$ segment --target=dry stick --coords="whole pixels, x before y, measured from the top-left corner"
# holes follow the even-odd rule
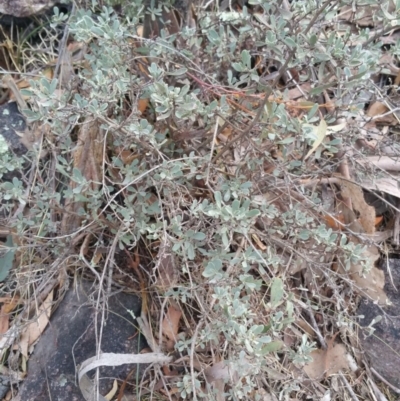
[[[366,383],[371,393],[373,399],[379,401],[388,401],[386,397],[382,394],[375,382],[370,368],[367,362],[363,358],[363,364],[365,368],[365,370],[367,374],[367,378]],[[371,389],[372,386],[372,391]]]
[[[339,371],[339,375],[341,379],[348,391],[353,401],[359,401],[358,398],[354,392],[351,386],[341,371]]]
[[[215,143],[218,131],[218,117],[217,120],[215,124],[215,127],[212,142],[211,144],[210,157],[207,168],[207,173],[206,184],[208,187],[209,183],[209,180],[210,172],[212,161],[212,157],[214,150]]]
[[[388,400],[382,393],[379,389],[375,382],[369,377],[368,378],[367,384],[369,388],[369,389],[374,400],[379,401],[388,401]],[[372,390],[371,392],[371,388],[372,386]]]
[[[164,387],[169,399],[169,401],[173,401],[171,397],[171,395],[166,382],[163,374],[159,366],[156,367],[156,368],[160,377]]]
[[[363,43],[362,48],[365,49],[365,47],[387,33],[400,27],[400,25],[396,25],[394,26],[390,26],[383,28],[380,30],[373,36]]]
[[[203,323],[201,319],[200,321],[196,326],[195,332],[192,338],[191,348],[190,357],[190,370],[192,381],[193,400],[195,401],[197,400],[196,387],[195,382],[194,361],[194,357],[196,342],[200,325]]]
[[[393,240],[393,245],[397,246],[400,244],[399,240],[400,232],[400,214],[397,210],[395,217],[395,220],[393,233],[393,237],[392,242]]]
[[[309,317],[311,321],[312,327],[317,336],[319,341],[322,348],[322,349],[326,350],[328,348],[326,343],[319,329],[315,319],[314,315],[310,309],[306,308],[305,311]]]
[[[55,274],[59,269],[64,264],[68,257],[68,251],[66,251],[53,262],[49,270],[49,271],[54,270],[50,276],[47,282],[44,281],[40,283],[34,294],[33,298],[36,299],[36,303],[40,303],[43,302],[50,292],[58,282],[58,278],[54,278]],[[30,314],[32,311],[34,305],[27,305],[23,312],[14,320],[13,325],[0,339],[0,358],[3,358],[5,352],[12,344],[16,339],[19,334],[19,329],[20,325],[24,319],[29,319]]]
[[[14,80],[10,75],[7,75],[3,77],[3,81],[11,91],[16,99],[16,101],[20,109],[20,110],[22,114],[22,110],[29,108],[28,107],[24,99],[21,94],[19,89],[16,84]]]
[[[156,342],[152,333],[152,331],[148,322],[146,314],[142,312],[140,317],[136,319],[138,323],[143,336],[144,336],[148,344],[152,351],[157,353],[161,352],[161,348]]]
[[[219,152],[213,160],[214,164],[233,144],[249,134],[254,127],[259,121],[261,117],[270,95],[272,94],[272,90],[277,84],[283,75],[296,52],[294,47],[290,52],[285,62],[280,69],[278,74],[270,86],[268,84],[265,94],[264,98],[259,108],[255,117],[249,125],[238,137],[233,139],[225,145],[223,149]],[[332,2],[329,0],[327,0],[314,16],[303,33],[305,36],[309,32],[318,18],[325,10],[329,5],[334,5],[337,1]]]
[[[96,115],[96,118],[105,124],[107,124],[109,127],[126,135],[129,136],[130,134],[125,128],[119,125],[118,125],[111,120],[107,118],[100,115]],[[136,138],[132,137],[130,137],[130,141],[131,139],[137,145],[141,146],[146,150],[152,153],[157,153],[161,155],[158,149],[152,147],[148,144]]]
[[[69,23],[66,23],[64,30],[63,36],[60,43],[59,50],[60,48],[59,55],[59,56],[57,60],[56,66],[54,70],[54,78],[58,78],[59,72],[61,65],[62,60],[63,60],[67,45],[67,41],[69,34]],[[75,14],[76,7],[74,1],[72,7],[70,14],[69,20],[72,20],[71,19]]]
[[[395,393],[400,394],[400,389],[394,386],[385,379],[372,367],[370,369],[373,374],[376,375],[379,380],[380,380],[392,389]]]
[[[355,161],[364,166],[365,162],[369,162],[373,164],[374,166],[383,170],[396,171],[400,171],[400,159],[397,157],[395,158],[387,156],[368,156],[365,161],[363,160],[357,160]]]
[[[79,233],[83,232],[85,230],[97,221],[96,218],[100,218],[104,212],[117,197],[124,191],[129,187],[133,185],[152,172],[158,169],[164,165],[160,164],[153,167],[141,174],[137,177],[125,185],[115,193],[111,197],[107,203],[95,217],[88,223],[84,226],[82,226],[73,233],[51,237],[39,236],[35,236],[32,238],[49,239],[54,240],[66,238],[70,237],[75,236]],[[187,156],[182,158],[166,161],[166,164],[189,159]],[[192,160],[197,159],[201,159],[201,157],[194,156],[196,157],[189,158]]]

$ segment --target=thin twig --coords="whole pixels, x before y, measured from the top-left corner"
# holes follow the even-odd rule
[[[395,393],[400,394],[400,389],[396,387],[389,382],[384,378],[372,367],[370,369],[373,374],[380,380],[392,389]]]
[[[201,319],[196,326],[196,328],[192,338],[190,356],[190,370],[192,382],[193,400],[196,401],[197,399],[195,378],[194,365],[194,356],[196,344],[196,340],[198,335],[199,328],[200,326],[203,322]]]
[[[309,317],[311,321],[312,327],[314,331],[318,338],[318,340],[322,348],[322,349],[326,350],[328,348],[326,343],[319,329],[315,319],[314,315],[310,309],[306,308],[305,311]]]
[[[225,145],[221,151],[217,154],[213,160],[213,164],[236,142],[245,137],[249,134],[261,118],[270,95],[272,94],[273,89],[278,83],[281,78],[287,69],[292,59],[296,52],[296,47],[290,50],[288,55],[284,63],[281,67],[276,77],[272,83],[271,86],[267,85],[265,92],[264,97],[262,101],[255,117],[248,126],[239,136],[233,139]],[[310,30],[313,27],[314,23],[329,5],[334,5],[338,1],[333,1],[327,0],[314,16],[303,33],[306,35]]]
[[[390,26],[380,29],[377,33],[362,44],[362,48],[364,49],[371,43],[378,39],[382,36],[390,32],[391,31],[396,29],[400,27],[400,25],[391,26],[390,24]]]
[[[353,390],[351,386],[341,371],[339,371],[339,375],[341,379],[349,393],[353,401],[359,401],[358,397],[356,395]]]

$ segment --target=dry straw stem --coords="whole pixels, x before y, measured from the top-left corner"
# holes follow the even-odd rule
[[[374,166],[379,168],[383,170],[392,171],[400,171],[400,158],[396,158],[387,156],[369,156],[364,159],[360,160],[357,160],[357,164],[358,163],[363,166],[367,166],[369,164],[373,164]]]

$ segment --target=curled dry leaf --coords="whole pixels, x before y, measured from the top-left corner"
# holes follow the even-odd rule
[[[91,357],[83,362],[80,367],[78,374],[79,387],[85,400],[93,400],[93,393],[94,385],[93,383],[86,374],[93,369],[103,366],[118,366],[126,364],[146,364],[155,363],[164,364],[172,361],[172,357],[159,353],[137,354],[125,354],[103,353],[98,356]],[[101,401],[106,401],[105,397],[99,395],[98,400]]]
[[[0,334],[3,334],[7,332],[9,328],[9,320],[10,314],[16,307],[19,303],[20,302],[18,298],[7,298],[3,300],[0,302],[4,302],[1,308],[0,315]]]
[[[302,97],[304,97],[304,95],[309,93],[311,89],[311,84],[309,83],[304,83],[303,85],[297,86],[293,88],[288,91],[288,98],[291,100],[296,100]]]
[[[354,282],[356,284],[355,289],[359,291],[361,295],[368,295],[372,300],[376,301],[381,305],[386,305],[389,299],[383,289],[385,284],[385,277],[383,271],[374,266],[365,275],[362,263],[351,263],[348,271],[344,270],[343,263],[339,267],[339,271],[343,274],[347,274]],[[372,245],[365,249],[363,256],[373,264],[378,260],[380,256],[378,248]],[[359,241],[354,237],[351,242],[357,243]]]
[[[268,393],[265,389],[261,388],[257,390],[256,391],[256,396],[258,400],[263,401],[278,401],[278,398],[272,393]]]
[[[167,345],[167,349],[173,349],[176,341],[179,328],[180,319],[182,315],[182,312],[178,305],[174,303],[171,303],[164,318],[162,322],[162,332],[164,337],[168,340]]]
[[[19,346],[22,354],[28,359],[28,353],[29,347],[33,345],[37,340],[43,332],[48,325],[50,316],[53,299],[53,291],[51,291],[47,297],[38,310],[37,319],[29,324],[23,331],[21,336]]]
[[[393,113],[390,113],[390,109],[383,103],[379,102],[375,102],[369,106],[367,113],[367,116],[372,117],[374,122],[387,125],[394,125],[398,124],[398,120],[397,119]]]
[[[113,383],[112,389],[110,391],[104,398],[108,401],[111,401],[117,392],[118,388],[118,383],[116,379],[115,379]]]
[[[166,241],[162,241],[160,245],[158,254],[157,263],[155,267],[156,279],[156,285],[160,290],[164,291],[168,291],[170,288],[175,286],[178,280],[179,274],[177,267],[175,263],[175,258],[170,245]]]
[[[379,181],[372,181],[374,182],[368,181],[362,182],[362,186],[367,189],[370,190],[374,190],[388,194],[400,199],[400,189],[398,184],[399,180],[395,178],[386,177],[384,178],[379,178]]]
[[[316,126],[309,124],[305,124],[302,126],[308,127],[312,129],[316,138],[311,148],[303,160],[307,160],[309,156],[310,157],[312,153],[316,151],[318,147],[322,144],[327,135],[329,135],[335,132],[339,132],[345,128],[347,124],[345,121],[337,125],[331,126],[327,126],[327,125],[324,119],[321,119],[320,124]]]
[[[312,379],[320,379],[324,376],[327,377],[340,371],[349,369],[347,354],[345,346],[334,342],[334,338],[327,341],[327,350],[320,349],[312,351],[311,354],[313,361],[303,367],[303,371]]]
[[[90,184],[91,190],[97,190],[102,182],[103,166],[104,157],[103,152],[104,133],[100,123],[88,116],[80,127],[77,143],[74,150],[73,157],[74,176],[70,182],[70,188],[75,190],[79,185],[79,181],[81,177],[85,178]],[[84,202],[75,202],[72,198],[65,201],[65,209],[61,224],[61,229],[63,233],[70,233],[76,230],[81,224],[82,218],[78,210],[85,207]]]
[[[241,372],[241,374],[246,374],[251,372],[252,368],[250,362],[244,359],[241,361],[232,362],[222,361],[218,362],[204,370],[204,374],[206,379],[208,383],[212,383],[221,380],[226,382],[231,380],[234,382],[239,380],[239,376],[238,372]]]
[[[351,200],[352,205],[354,210],[359,213],[359,220],[361,225],[367,234],[372,234],[375,232],[375,219],[376,217],[375,208],[367,204],[364,198],[363,192],[360,186],[347,180],[341,180],[341,193],[344,198]]]
[[[374,27],[381,24],[378,18],[374,18],[375,14],[379,11],[381,7],[379,2],[375,4],[368,4],[368,3],[355,5],[343,6],[340,10],[340,19],[356,23],[360,27]],[[393,13],[396,8],[393,1],[389,1],[387,8],[387,13]]]

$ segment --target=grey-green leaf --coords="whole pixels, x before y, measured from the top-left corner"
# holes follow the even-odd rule
[[[283,297],[284,292],[283,287],[283,283],[282,279],[276,277],[272,280],[271,291],[271,303],[272,307],[274,307],[278,305],[282,299]]]
[[[262,347],[261,353],[264,355],[269,353],[279,351],[283,346],[283,345],[282,341],[273,341],[263,346],[265,347]]]
[[[12,236],[8,234],[6,244],[5,242],[6,253],[1,256],[0,259],[0,282],[4,281],[8,275],[13,263],[15,254],[15,248],[13,248],[13,243]]]

